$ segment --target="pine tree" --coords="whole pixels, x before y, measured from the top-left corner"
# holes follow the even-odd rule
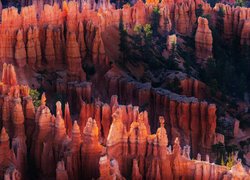
[[[154,37],[158,35],[159,22],[160,18],[160,12],[158,7],[154,7],[153,10],[151,17],[151,22],[152,32]]]
[[[195,12],[197,17],[199,17],[203,15],[204,11],[202,7],[202,4],[199,4],[198,7]]]
[[[120,39],[119,48],[121,55],[122,63],[126,63],[125,62],[127,59],[127,54],[129,54],[128,40],[128,36],[127,32],[124,28],[124,25],[122,15],[120,16],[119,27],[119,31]]]
[[[173,92],[180,94],[182,91],[180,80],[176,77],[175,77],[171,83],[169,89]]]
[[[218,24],[216,24],[219,34],[222,35],[224,30],[224,19],[223,19],[225,15],[224,9],[221,7],[220,6],[218,13],[217,11],[217,16],[218,18],[216,23]]]
[[[38,90],[34,89],[30,89],[29,94],[32,98],[33,103],[36,109],[37,108],[39,107],[41,103],[40,98],[41,95]]]
[[[178,70],[178,64],[176,62],[178,58],[177,59],[178,54],[176,50],[176,44],[174,43],[173,42],[170,55],[167,61],[167,65],[166,63],[168,69],[173,70]]]
[[[223,145],[220,141],[219,143],[212,145],[212,150],[215,154],[216,152],[216,164],[220,164],[221,162],[221,157],[225,157],[225,148],[224,143]]]
[[[147,68],[151,70],[166,67],[166,60],[162,55],[163,51],[166,47],[166,36],[161,34],[157,32],[154,37],[153,34],[152,26],[151,24],[147,24],[143,26],[141,25],[136,25],[134,28],[134,34],[129,36],[131,40],[131,45],[132,45],[130,57],[130,62],[134,64],[135,65],[139,62],[143,62],[146,69],[148,69]],[[155,26],[155,32],[158,28],[159,24],[158,23],[157,28]]]

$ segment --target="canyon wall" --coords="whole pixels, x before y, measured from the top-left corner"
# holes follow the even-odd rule
[[[169,146],[169,137],[167,131],[170,124],[166,124],[163,116],[159,116],[159,126],[155,134],[151,133],[147,111],[139,112],[139,107],[119,105],[117,101],[117,96],[112,96],[110,104],[101,105],[101,102],[96,102],[95,105],[87,104],[83,104],[79,120],[72,123],[69,106],[65,105],[65,112],[62,111],[62,103],[56,102],[56,116],[54,116],[46,105],[46,95],[42,94],[40,106],[35,110],[32,99],[29,95],[29,87],[18,85],[14,68],[10,65],[4,64],[1,85],[1,105],[0,103],[2,121],[1,122],[3,126],[0,137],[0,159],[1,167],[4,167],[0,178],[9,179],[25,179],[28,164],[32,171],[37,173],[35,177],[40,178],[70,179],[93,178],[105,179],[109,177],[115,177],[121,179],[140,179],[147,177],[146,179],[156,178],[159,179],[186,177],[185,178],[205,179],[209,178],[218,179],[226,179],[245,178],[250,177],[248,173],[242,166],[240,161],[235,156],[235,164],[230,170],[225,166],[216,165],[209,162],[209,156],[206,154],[206,161],[202,161],[199,153],[196,160],[191,160],[190,146],[185,146],[181,148],[179,139],[182,135],[174,136],[173,147]],[[214,118],[211,114],[214,112],[214,105],[208,105],[208,123]],[[206,109],[207,106],[202,105],[202,112]],[[12,147],[8,146],[11,141]],[[187,126],[183,123],[182,127]],[[209,139],[209,133],[206,138]],[[90,117],[94,114],[94,118]]]
[[[249,177],[249,173],[242,167],[241,163],[236,156],[234,160],[235,164],[230,170],[225,166],[220,166],[209,162],[209,156],[206,154],[206,161],[202,161],[202,157],[199,153],[196,160],[191,160],[190,146],[186,145],[182,149],[180,145],[184,134],[175,135],[173,143],[169,142],[168,127],[174,125],[165,122],[165,118],[159,115],[159,124],[156,133],[152,135],[147,112],[139,112],[139,107],[119,105],[117,101],[117,96],[112,96],[110,104],[104,104],[97,102],[94,104],[82,104],[81,112],[78,119],[73,124],[68,104],[65,107],[65,112],[62,111],[62,103],[56,102],[56,115],[53,115],[50,110],[46,105],[46,97],[44,93],[41,98],[41,105],[35,110],[32,99],[29,95],[29,87],[18,84],[13,66],[4,64],[0,89],[2,99],[0,104],[2,121],[1,122],[3,127],[0,136],[0,146],[1,150],[0,159],[0,163],[1,167],[5,167],[0,175],[4,179],[23,179],[28,178],[26,172],[28,168],[35,174],[33,178],[40,179],[44,178],[65,179],[95,178],[104,179],[115,177],[119,179],[141,179],[147,177],[147,179],[155,178],[160,179],[184,178],[207,179],[208,177],[214,179],[243,179]],[[215,106],[202,103],[201,106],[201,113],[208,112],[208,123],[213,122]],[[183,104],[181,111],[185,112],[187,106]],[[206,130],[211,132],[212,126],[208,126]],[[206,136],[206,141],[210,140],[210,133]],[[171,132],[176,130],[171,127]],[[180,115],[183,119],[185,114]],[[181,127],[187,126],[182,123]],[[94,114],[94,118],[90,117]]]
[[[190,144],[192,148],[193,155],[197,155],[197,148],[204,150],[204,152],[199,153],[205,154],[209,152],[212,144],[217,143],[215,130],[216,126],[216,106],[213,104],[209,104],[205,101],[201,101],[196,98],[183,96],[158,88],[152,88],[150,83],[144,83],[146,84],[139,83],[128,77],[119,73],[116,69],[111,69],[105,76],[107,93],[110,98],[113,95],[118,95],[118,101],[123,104],[128,104],[138,105],[143,110],[147,110],[150,115],[148,119],[152,130],[155,131],[159,123],[155,120],[160,116],[164,116],[166,120],[167,124],[169,124],[168,129],[168,134],[170,138],[170,142],[173,143],[176,137],[180,137],[181,145]],[[194,127],[202,127],[198,129]]]
[[[73,57],[83,61],[87,58],[86,54],[90,55],[91,60],[95,64],[107,64],[107,56],[102,38],[102,34],[108,26],[118,26],[120,17],[122,16],[126,29],[132,29],[136,25],[142,25],[149,23],[151,14],[153,11],[154,6],[158,6],[160,15],[160,27],[165,30],[171,31],[174,27],[179,34],[186,35],[190,35],[195,30],[196,22],[198,22],[195,39],[196,45],[196,57],[202,59],[206,59],[212,55],[212,35],[206,19],[201,17],[197,19],[195,11],[201,3],[205,15],[211,14],[213,26],[218,17],[217,13],[220,7],[224,10],[225,14],[223,20],[224,24],[223,37],[227,40],[232,40],[232,37],[239,37],[241,45],[249,44],[249,8],[237,7],[231,7],[228,5],[218,4],[212,9],[208,4],[203,2],[189,1],[170,2],[166,1],[144,3],[139,0],[132,6],[126,5],[121,9],[115,9],[110,3],[100,3],[93,5],[94,9],[89,3],[65,2],[53,3],[37,6],[36,1],[32,6],[22,7],[20,14],[17,9],[13,7],[1,10],[2,18],[1,16],[0,36],[2,40],[0,47],[0,63],[4,62],[13,63],[21,67],[27,64],[36,68],[35,69],[45,68],[53,70],[59,69],[73,58],[69,53],[67,56],[67,48],[71,48],[73,48],[75,52],[79,51],[78,57]],[[71,44],[72,47],[66,47],[75,40],[75,45]],[[76,38],[71,38],[74,33]]]

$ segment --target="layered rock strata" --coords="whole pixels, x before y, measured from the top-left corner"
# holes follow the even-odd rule
[[[169,91],[158,88],[152,88],[150,84],[143,84],[139,83],[128,77],[121,74],[114,70],[110,70],[105,76],[107,85],[106,83],[107,94],[110,96],[117,94],[119,98],[119,102],[123,104],[129,104],[138,105],[139,107],[147,105],[146,108],[151,116],[149,116],[149,123],[152,130],[155,131],[158,124],[154,121],[160,116],[164,116],[166,120],[167,124],[169,124],[168,131],[170,139],[173,144],[175,137],[180,137],[181,144],[183,145],[192,143],[193,155],[196,155],[199,147],[203,147],[204,152],[200,152],[204,154],[209,151],[211,145],[217,141],[215,137],[216,137],[215,127],[216,127],[216,106],[213,104],[208,104],[207,102],[198,100],[197,98],[189,97],[178,95]],[[208,131],[211,136],[209,140],[204,140],[207,138],[203,134]],[[198,130],[192,127],[198,127],[196,126],[203,127]],[[210,111],[210,109],[214,109],[215,111]],[[208,127],[212,127],[208,129]]]
[[[212,51],[212,47],[213,41],[212,32],[209,27],[208,22],[209,21],[205,18],[199,17],[198,20],[198,27],[196,31],[195,38],[195,47],[196,57],[200,59],[207,59],[213,56]]]
[[[169,179],[182,177],[189,178],[204,179],[208,177],[216,179],[248,178],[249,174],[242,166],[240,161],[235,160],[235,164],[229,172],[228,167],[211,164],[207,155],[205,161],[201,161],[199,153],[198,160],[191,160],[191,149],[198,153],[202,149],[196,149],[199,144],[204,150],[203,155],[214,142],[216,114],[216,109],[215,105],[195,100],[191,102],[178,99],[171,99],[175,96],[170,93],[166,97],[166,92],[159,91],[153,97],[159,100],[154,102],[170,103],[163,106],[170,108],[169,116],[159,116],[159,125],[155,134],[152,134],[147,111],[140,112],[139,107],[130,105],[118,105],[118,96],[112,96],[109,104],[105,104],[97,100],[94,104],[82,104],[78,121],[72,121],[68,103],[63,114],[61,102],[56,102],[56,116],[52,114],[50,110],[46,105],[46,97],[44,93],[41,98],[41,105],[35,110],[32,99],[29,95],[29,87],[18,84],[13,66],[4,64],[3,69],[1,88],[1,104],[2,129],[0,137],[0,164],[4,171],[0,174],[2,178],[26,178],[26,171],[29,166],[39,179],[44,178],[69,179],[94,178],[107,179],[111,178],[126,179],[141,179],[146,178]],[[180,144],[190,144],[191,146],[186,145],[181,148]],[[189,122],[194,129],[189,130]],[[200,131],[196,131],[195,127],[201,127]],[[161,109],[158,103],[154,103],[157,107]],[[185,137],[193,137],[191,141]],[[173,144],[173,149],[167,146]],[[10,149],[10,138],[12,145]]]
[[[54,3],[53,5],[45,4],[43,9],[37,8],[36,1],[33,6],[22,7],[20,15],[15,7],[2,9],[2,20],[0,30],[0,34],[2,41],[0,48],[0,56],[1,62],[13,62],[15,55],[20,54],[17,61],[27,58],[28,64],[31,66],[37,63],[39,68],[42,64],[48,68],[58,68],[67,62],[65,53],[67,48],[65,44],[69,33],[75,34],[78,44],[73,46],[75,52],[81,51],[75,58],[85,60],[87,51],[91,55],[93,63],[105,64],[107,60],[106,50],[101,35],[108,27],[119,25],[120,14],[123,19],[126,29],[133,29],[135,25],[144,25],[149,22],[154,5],[159,8],[161,29],[171,31],[174,27],[178,33],[185,35],[189,35],[194,27],[197,20],[195,11],[201,3],[205,15],[211,14],[212,18],[211,25],[215,26],[219,18],[217,13],[221,7],[225,13],[223,20],[223,37],[229,41],[235,36],[239,36],[241,45],[249,44],[249,27],[248,23],[249,15],[249,8],[245,8],[239,7],[233,8],[227,5],[218,4],[212,9],[209,4],[203,2],[189,1],[175,3],[166,1],[150,3],[150,2],[144,4],[142,1],[138,1],[131,7],[127,4],[120,10],[115,9],[108,3],[101,4],[94,10],[91,5],[85,3],[80,5],[76,2],[71,1],[68,3]],[[199,17],[196,35],[196,54],[197,58],[206,59],[212,55],[212,37],[207,20]],[[34,46],[32,42],[27,43],[27,41],[32,41],[31,32],[27,35],[27,31],[31,28],[39,28],[33,36]],[[23,31],[23,41],[21,38],[19,31]],[[49,24],[50,30],[47,29]],[[24,46],[21,42],[24,41]]]

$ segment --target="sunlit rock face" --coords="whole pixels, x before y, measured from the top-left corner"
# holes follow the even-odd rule
[[[119,165],[120,171],[122,174],[126,174],[128,178],[137,179],[141,179],[145,177],[149,179],[153,179],[157,176],[157,179],[172,179],[175,177],[181,178],[180,177],[200,179],[212,178],[213,179],[220,179],[240,176],[245,178],[249,176],[245,170],[241,169],[242,165],[238,161],[232,169],[239,168],[240,173],[237,175],[232,175],[233,171],[228,171],[227,167],[213,164],[209,162],[209,156],[206,156],[206,161],[202,161],[201,159],[193,160],[190,159],[190,146],[185,146],[181,149],[179,138],[176,138],[173,145],[173,150],[170,145],[167,149],[168,143],[168,138],[166,130],[164,126],[165,121],[163,117],[159,117],[160,125],[155,134],[139,133],[145,128],[142,128],[144,123],[138,120],[131,123],[130,130],[128,137],[122,138],[115,144],[107,146],[107,154],[108,156],[116,159]],[[123,128],[118,128],[123,126],[118,124],[119,120],[119,110],[118,108],[113,117],[113,122],[109,134],[110,139],[116,140],[115,133],[120,137],[124,132]],[[117,132],[112,131],[113,126],[117,127]],[[100,172],[103,172],[103,167],[100,163]],[[132,167],[132,171],[127,168],[128,166]],[[136,128],[137,130],[137,134],[133,133]],[[103,161],[104,157],[99,160]],[[101,174],[100,178],[102,178]]]
[[[26,175],[27,165],[27,149],[30,144],[26,140],[30,139],[28,131],[26,132],[25,123],[26,125],[26,116],[28,121],[34,121],[34,107],[32,101],[29,101],[29,86],[18,85],[16,73],[14,67],[10,64],[4,64],[3,66],[1,86],[1,110],[2,108],[1,115],[2,119],[1,124],[2,127],[0,145],[2,149],[1,152],[1,167],[5,170],[2,172],[6,174],[1,174],[1,177],[19,178],[25,178],[27,174]],[[11,146],[9,145],[11,141]]]
[[[98,161],[102,152],[103,147],[100,144],[98,140],[98,134],[99,132],[97,124],[95,120],[96,119],[89,118],[84,129],[83,130],[83,145],[81,151],[82,162],[83,168],[82,166],[83,177],[87,177],[91,178],[93,177],[97,178],[99,173],[98,168],[99,166]],[[88,144],[88,146],[84,146],[84,144]]]
[[[92,55],[92,61],[96,64],[107,64],[108,59],[104,45],[101,33],[111,26],[118,26],[120,18],[122,16],[125,29],[133,29],[135,25],[144,25],[150,22],[150,17],[154,6],[159,6],[160,19],[159,24],[161,29],[169,31],[174,29],[179,33],[183,35],[190,35],[198,22],[195,39],[196,45],[196,57],[202,59],[206,59],[212,56],[212,45],[213,41],[209,25],[215,25],[218,18],[217,13],[221,7],[224,12],[223,23],[224,31],[222,35],[228,42],[234,36],[240,36],[241,45],[249,44],[249,24],[247,19],[249,19],[249,9],[239,7],[233,8],[228,5],[218,4],[212,9],[209,4],[201,1],[183,1],[174,2],[170,1],[152,2],[143,3],[142,1],[138,1],[132,6],[126,5],[121,9],[114,9],[109,2],[98,3],[93,6],[93,2],[86,3],[70,1],[68,3],[64,1],[53,2],[34,1],[27,3],[23,3],[20,14],[17,9],[13,7],[4,9],[0,8],[2,23],[1,21],[0,34],[2,41],[0,48],[0,58],[2,63],[5,62],[15,63],[22,67],[26,64],[30,66],[37,64],[36,68],[40,69],[43,67],[54,69],[59,69],[68,62],[70,58],[77,59],[85,59],[87,51]],[[205,15],[211,14],[211,24],[208,24],[206,18],[196,18],[195,11],[201,3]],[[75,58],[71,54],[66,53],[68,48],[74,49]],[[74,44],[75,38],[78,45]],[[70,48],[67,44],[70,43]],[[24,6],[29,4],[31,6]]]
[[[208,22],[209,21],[205,18],[199,17],[198,20],[198,27],[195,35],[195,39],[196,57],[199,58],[203,59],[207,59],[210,57],[212,57],[212,47],[213,41],[212,32],[209,27]]]

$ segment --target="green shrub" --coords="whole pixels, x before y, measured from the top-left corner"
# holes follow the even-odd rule
[[[41,96],[40,92],[36,89],[30,89],[30,90],[29,94],[32,98],[33,103],[36,109],[37,108],[41,105],[40,95]]]

